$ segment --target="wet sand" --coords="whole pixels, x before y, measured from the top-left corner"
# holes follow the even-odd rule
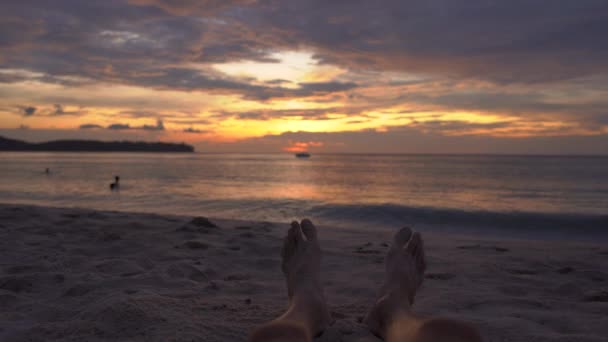
[[[252,328],[279,315],[285,308],[287,297],[279,259],[282,238],[290,223],[257,222],[97,211],[82,209],[63,209],[0,204],[0,341],[244,341]],[[467,320],[477,325],[486,341],[604,341],[608,333],[608,245],[563,241],[497,240],[450,234],[427,233],[423,231],[429,267],[414,307],[415,312]],[[383,259],[393,232],[334,229],[317,224],[324,254],[322,273],[325,292],[336,322],[317,341],[379,341],[359,322],[371,304],[384,274]]]

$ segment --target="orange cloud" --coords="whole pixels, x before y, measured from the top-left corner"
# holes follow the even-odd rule
[[[295,142],[289,141],[289,146],[284,147],[282,151],[291,152],[303,152],[308,151],[311,147],[316,148],[321,147],[323,146],[323,142],[314,141],[302,142],[297,141]]]

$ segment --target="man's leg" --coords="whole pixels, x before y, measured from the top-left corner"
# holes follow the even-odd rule
[[[254,330],[250,337],[251,342],[289,341],[300,342],[311,341],[314,336],[321,332],[331,323],[331,319],[322,290],[319,277],[320,273],[321,252],[316,229],[310,220],[304,219],[300,224],[293,222],[284,241],[282,252],[282,269],[286,279],[289,301],[288,310],[278,318]]]
[[[407,227],[402,229],[396,234],[392,245],[386,257],[386,280],[381,288],[379,298],[365,318],[365,322],[373,333],[390,342],[457,342],[464,341],[477,342],[481,341],[479,334],[473,327],[465,323],[449,319],[433,318],[420,318],[411,313],[410,309],[417,290],[422,283],[426,266],[423,242],[419,233],[414,233]]]

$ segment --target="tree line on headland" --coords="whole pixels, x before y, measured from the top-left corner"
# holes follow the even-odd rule
[[[111,142],[88,140],[60,140],[38,143],[33,143],[12,139],[5,138],[0,136],[0,151],[49,151],[82,152],[194,152],[194,147],[183,143],[173,143],[155,142],[109,141]]]

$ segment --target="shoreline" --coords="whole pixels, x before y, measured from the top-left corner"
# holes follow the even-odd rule
[[[245,221],[265,222],[279,224],[306,217],[313,218],[316,222],[336,229],[365,232],[389,232],[405,225],[415,228],[427,234],[463,235],[483,239],[554,241],[593,243],[608,242],[608,217],[604,214],[535,212],[495,212],[483,210],[470,210],[446,208],[418,207],[406,207],[394,204],[340,204],[312,205],[302,203],[303,210],[299,210],[298,215],[294,212],[282,219],[277,218],[262,220],[254,218]],[[173,212],[174,207],[168,207],[156,212],[135,207],[125,209],[105,208],[94,208],[86,206],[75,206],[68,204],[51,205],[34,203],[28,201],[4,202],[0,199],[0,207],[13,205],[70,210],[89,210],[112,213],[139,214],[153,214],[166,216],[183,217],[196,216],[199,212],[205,212],[205,207],[211,203],[221,203],[221,207],[235,207],[240,204],[222,200],[216,201],[207,200],[199,204],[201,208],[195,211],[191,209],[181,212]],[[240,210],[241,214],[236,218],[233,212],[225,216],[212,214],[207,216],[219,220],[239,221],[240,216],[255,215],[249,208],[244,207]],[[281,201],[277,201],[273,207],[281,207]],[[332,211],[339,213],[338,217]],[[389,221],[384,221],[385,216]]]
[[[193,221],[193,217],[12,204],[0,205],[0,340],[109,340],[243,341],[252,328],[275,317],[283,311],[287,301],[279,258],[282,238],[290,223],[263,222],[209,218],[214,227],[203,219]],[[429,265],[425,280],[412,311],[425,315],[436,315],[469,321],[478,326],[485,341],[602,341],[608,333],[605,314],[608,310],[608,293],[604,290],[608,281],[608,248],[602,243],[489,238],[458,234],[422,231]],[[322,271],[325,292],[336,322],[317,341],[377,341],[360,322],[383,279],[383,258],[392,235],[390,231],[371,232],[358,229],[333,228],[319,225],[319,234],[324,252]]]

